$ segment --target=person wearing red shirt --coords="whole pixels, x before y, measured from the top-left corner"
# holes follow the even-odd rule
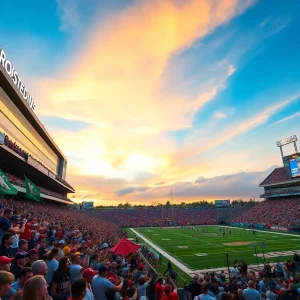
[[[162,284],[163,284],[163,278],[159,278],[157,281],[157,282],[155,286],[155,291],[156,299],[159,300],[161,299],[164,292],[164,288]]]
[[[173,292],[171,292],[171,287],[168,285],[165,286],[164,289],[165,296],[160,299],[163,300],[179,300],[179,298],[177,292],[177,288],[174,282],[170,277],[169,280],[172,284],[173,288]]]

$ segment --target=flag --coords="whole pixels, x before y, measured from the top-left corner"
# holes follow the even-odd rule
[[[26,193],[26,198],[27,198],[38,201],[40,200],[40,189],[25,176],[24,175],[25,179]]]
[[[0,194],[4,194],[15,195],[19,192],[18,191],[10,182],[3,172],[0,169]]]

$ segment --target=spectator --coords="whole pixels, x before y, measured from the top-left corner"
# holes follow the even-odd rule
[[[20,241],[19,239],[18,248],[18,252],[27,252],[28,250],[28,243],[25,239],[21,239]]]
[[[208,282],[207,284],[206,282],[201,285],[202,293],[202,294],[195,297],[194,300],[198,300],[199,299],[198,296],[199,296],[201,300],[215,300],[215,297],[210,296],[209,293]]]
[[[0,256],[6,256],[10,258],[14,257],[12,251],[11,247],[10,247],[13,243],[13,233],[4,233],[2,237],[2,242],[0,246]]]
[[[251,279],[248,283],[248,288],[244,290],[243,294],[244,298],[244,300],[260,300],[260,293],[255,289],[255,285],[253,281]]]
[[[57,256],[59,251],[57,248],[53,248],[48,255],[46,261],[45,260],[47,267],[47,272],[45,277],[47,284],[50,284],[52,280],[53,274],[57,269],[59,264],[57,260],[56,259]]]
[[[11,265],[11,273],[13,273],[15,277],[15,279],[19,279],[20,277],[21,272],[24,267],[25,267],[26,263],[27,253],[21,252],[19,253],[17,253],[14,259],[14,260]]]
[[[165,295],[166,296],[162,297],[162,300],[179,300],[179,298],[177,294],[177,288],[173,280],[171,278],[170,281],[172,283],[173,291],[172,291],[170,286],[168,285],[164,287],[164,291]]]
[[[193,278],[192,284],[191,282],[189,285],[189,290],[190,298],[193,299],[198,295],[202,294],[201,284],[199,282],[199,278],[196,274]]]
[[[70,277],[70,281],[72,285],[76,280],[83,278],[82,277],[82,273],[88,266],[90,256],[90,252],[89,249],[87,253],[85,256],[84,260],[82,261],[80,254],[76,254],[76,253],[71,256]]]
[[[155,291],[156,299],[159,300],[162,298],[164,292],[163,283],[163,278],[159,278],[156,283],[155,286]]]
[[[1,270],[5,271],[10,272],[11,263],[13,260],[13,258],[9,258],[5,256],[0,256],[0,270]]]
[[[35,248],[36,247],[38,243],[36,231],[32,231],[31,234],[31,235],[28,245],[28,249],[30,250]]]
[[[34,262],[38,260],[39,254],[37,250],[35,249],[31,249],[28,253],[28,260],[26,264],[27,267],[31,267]]]
[[[28,279],[29,279],[34,276],[33,275],[31,268],[25,267],[24,267],[21,272],[20,274],[20,278],[12,284],[12,288],[17,291],[18,291],[24,288],[24,286]]]
[[[88,268],[84,270],[82,274],[83,277],[86,281],[87,286],[86,288],[86,292],[85,296],[83,300],[94,300],[94,295],[92,290],[92,286],[91,284],[93,279],[98,273],[98,272],[90,268]]]
[[[14,210],[6,208],[8,209],[5,209],[2,217],[0,217],[0,239],[2,239],[3,235],[7,232],[9,232],[15,234],[23,233],[24,232],[25,224],[26,223],[25,221],[21,229],[13,229],[12,226],[12,222],[9,220],[11,219],[13,214],[13,211]]]
[[[9,272],[1,270],[0,273],[0,299],[8,294],[11,287],[11,285],[14,281],[15,280],[14,275]],[[29,299],[32,300],[34,299]],[[26,300],[25,298],[24,300]]]
[[[110,281],[105,278],[107,274],[107,268],[103,266],[101,266],[98,271],[98,276],[95,276],[92,281],[93,290],[94,292],[95,300],[107,300],[105,293],[107,289],[113,289],[114,292],[120,292],[122,288],[123,284],[123,278],[121,278],[120,284],[116,286],[110,282]]]
[[[11,245],[12,251],[13,256],[15,256],[18,251],[19,243],[19,238],[20,234],[18,233],[17,233],[13,235],[13,244]],[[20,221],[18,215],[13,215],[11,219],[11,220],[12,223],[11,228],[17,232],[20,228]]]
[[[45,276],[47,272],[47,267],[46,263],[42,260],[38,260],[34,262],[31,266],[32,271],[34,276],[39,275],[45,277]]]
[[[139,281],[137,287],[138,296],[140,297],[145,296],[146,298],[146,290],[148,285],[151,280],[151,279],[147,277],[142,275],[141,277],[140,275]]]
[[[57,260],[59,261],[64,255],[63,249],[65,246],[65,242],[64,240],[60,240],[58,243],[59,252],[57,256]]]
[[[68,298],[71,294],[70,276],[69,273],[70,262],[68,258],[67,257],[63,257],[59,262],[58,269],[54,272],[52,280],[51,289],[51,295],[55,298],[59,298],[55,296],[60,296],[60,299],[68,299]]]
[[[23,290],[23,299],[21,300],[49,300],[51,299],[48,294],[47,288],[47,284],[43,276],[34,276],[27,280]]]
[[[72,298],[69,299],[71,300],[81,300],[85,299],[86,291],[86,281],[83,279],[78,279],[73,283],[71,288],[72,294]]]
[[[40,259],[44,259],[46,258],[46,254],[47,254],[49,250],[48,250],[46,242],[46,236],[44,234],[40,234],[38,238],[38,243],[36,247],[36,249],[37,249],[39,253],[39,257]]]

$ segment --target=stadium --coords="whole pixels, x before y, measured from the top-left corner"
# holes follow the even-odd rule
[[[14,197],[22,197],[26,194],[25,183],[25,176],[41,190],[40,197],[43,201],[51,201],[55,203],[74,204],[67,197],[67,193],[75,193],[74,189],[66,180],[67,159],[66,158],[34,113],[35,104],[17,73],[12,64],[6,56],[4,50],[0,49],[0,81],[1,85],[0,94],[0,110],[1,114],[0,123],[0,168],[18,192]]]
[[[94,276],[100,272],[110,282],[110,286],[127,296],[133,293],[142,300],[142,287],[146,280],[139,280],[142,274],[150,278],[148,282],[156,294],[157,278],[164,277],[167,284],[177,284],[180,299],[185,299],[192,292],[188,284],[192,278],[199,285],[205,281],[211,284],[210,292],[216,295],[223,289],[228,290],[230,285],[239,282],[240,288],[245,288],[246,278],[253,280],[266,282],[266,286],[271,287],[275,277],[280,283],[276,293],[287,283],[286,289],[291,289],[291,283],[298,284],[297,274],[300,269],[299,247],[300,213],[300,156],[297,149],[295,136],[276,142],[281,151],[283,166],[275,169],[260,184],[264,191],[259,202],[234,204],[227,200],[216,200],[214,204],[201,204],[146,206],[122,208],[107,208],[93,209],[92,202],[84,202],[78,207],[68,198],[68,194],[75,193],[75,189],[66,181],[67,159],[36,116],[34,110],[36,105],[4,51],[0,50],[0,198],[2,215],[0,224],[2,241],[0,248],[0,270],[8,270],[5,262],[14,260],[12,264],[21,272],[24,267],[30,265],[33,271],[35,265],[44,261],[48,266],[58,253],[71,261],[70,276],[70,285],[83,277],[91,284]],[[46,271],[35,271],[35,275],[43,275],[50,285],[57,275],[58,261],[57,267],[50,276]],[[48,290],[54,299],[67,299],[70,294],[54,289]],[[290,143],[294,143],[295,153],[287,156],[283,155],[282,147]],[[120,276],[125,278],[127,286],[123,287],[119,280]],[[76,266],[82,271],[76,276],[72,273]],[[21,275],[12,268],[11,271],[17,279]],[[147,290],[148,299],[154,299],[153,295]],[[103,296],[95,295],[96,300],[104,299]],[[9,237],[14,241],[9,244]]]

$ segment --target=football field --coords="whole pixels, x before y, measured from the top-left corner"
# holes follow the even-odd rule
[[[229,259],[229,265],[232,266],[235,260],[243,260],[249,265],[257,263],[254,246],[255,244],[258,257],[258,264],[264,263],[263,251],[267,262],[271,262],[284,261],[291,257],[295,251],[300,251],[300,236],[293,234],[292,235],[274,232],[258,231],[253,235],[252,230],[245,230],[237,228],[230,228],[231,234],[227,230],[225,237],[223,237],[219,226],[197,226],[193,229],[183,228],[134,228],[135,231],[171,256],[191,270],[201,270],[215,268],[226,267],[226,253],[228,253]],[[157,252],[157,249],[153,251]]]

